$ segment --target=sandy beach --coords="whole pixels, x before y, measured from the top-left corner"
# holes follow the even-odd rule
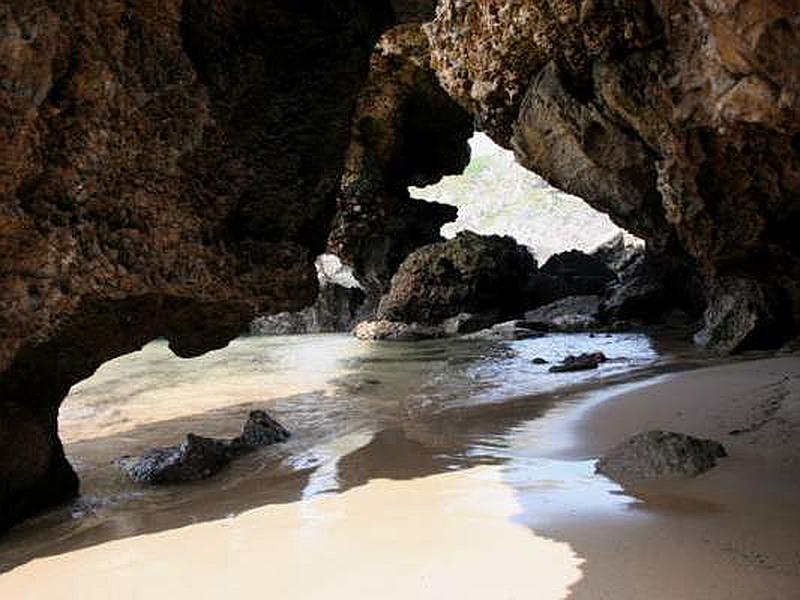
[[[530,444],[541,449],[560,447],[554,456],[533,457],[519,479],[509,475],[510,465],[487,465],[401,480],[375,479],[346,491],[249,510],[237,515],[146,535],[134,535],[59,555],[32,560],[0,576],[0,598],[106,598],[113,592],[115,598],[213,598],[262,592],[288,598],[423,598],[748,599],[794,599],[800,590],[800,436],[800,358],[791,356],[766,360],[744,361],[661,377],[617,395],[590,396],[537,421],[534,433],[516,434],[523,445],[529,434],[539,439]],[[731,455],[715,469],[695,479],[628,490],[630,496],[591,471],[590,459],[636,431],[659,428],[721,440]]]
[[[569,452],[574,456],[596,456],[634,432],[655,429],[671,430],[722,441],[730,456],[702,477],[630,490],[643,501],[635,506],[649,517],[632,523],[619,514],[597,523],[574,517],[544,529],[556,538],[566,540],[584,560],[581,579],[572,589],[574,598],[727,599],[786,599],[800,596],[800,450],[800,358],[790,357],[741,362],[675,375],[661,383],[617,396],[589,409],[574,426],[576,445]]]

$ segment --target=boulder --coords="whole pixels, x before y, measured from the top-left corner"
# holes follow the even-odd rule
[[[549,371],[552,373],[558,373],[578,371],[589,370],[598,368],[599,364],[606,362],[609,359],[601,352],[595,352],[593,353],[585,353],[577,356],[569,355],[563,360],[561,364],[550,367]]]
[[[793,336],[793,330],[788,307],[782,306],[780,291],[770,289],[751,279],[731,278],[718,278],[713,283],[709,291],[709,301],[704,317],[705,327],[695,335],[695,342],[709,350],[723,354],[752,349],[774,346],[776,339],[785,342]]]
[[[600,297],[596,295],[570,296],[525,313],[524,317],[526,322],[533,324],[540,329],[558,331],[583,331],[596,328],[600,325],[599,317],[600,307]]]
[[[510,341],[534,338],[544,336],[545,334],[537,330],[530,327],[526,321],[517,320],[514,320],[494,325],[489,328],[473,333],[462,336],[462,339],[498,341]]]
[[[408,323],[385,320],[378,320],[374,321],[365,321],[358,324],[352,333],[359,339],[364,340],[414,341],[439,338],[445,335],[444,331],[441,327],[421,325],[417,323]]]
[[[442,328],[447,336],[469,334],[485,329],[495,323],[499,320],[497,312],[490,312],[481,314],[461,313],[442,322]]]
[[[615,447],[598,460],[595,471],[619,482],[626,482],[683,477],[694,477],[714,467],[718,459],[727,456],[724,447],[718,442],[677,433],[656,430],[636,434]]]
[[[250,413],[240,436],[227,440],[204,437],[189,433],[181,444],[162,448],[153,449],[138,457],[124,456],[115,461],[121,470],[138,483],[153,485],[194,481],[209,478],[221,470],[235,458],[253,451],[259,447],[285,441],[290,437],[290,432],[261,409]]]
[[[528,293],[537,304],[545,304],[568,296],[599,295],[603,294],[608,286],[617,280],[617,276],[601,259],[577,250],[572,250],[551,256],[541,268],[532,283]]]
[[[130,478],[138,483],[155,484],[186,482],[209,478],[218,472],[233,459],[229,442],[195,435],[190,433],[182,443],[176,446],[154,449],[138,457],[123,457],[117,460],[117,464]]]
[[[381,300],[378,311],[378,318],[382,319],[427,325],[439,324],[446,319],[462,313],[485,313],[496,310],[500,318],[510,318],[522,312],[525,303],[524,292],[528,282],[536,272],[536,263],[528,250],[509,237],[487,236],[464,230],[451,240],[422,247],[408,256],[392,279],[390,290]]]
[[[262,410],[257,410],[250,413],[239,437],[234,439],[231,443],[235,446],[249,450],[264,446],[270,445],[288,440],[291,434],[285,427]]]

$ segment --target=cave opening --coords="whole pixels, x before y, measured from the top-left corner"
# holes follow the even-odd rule
[[[591,253],[604,245],[619,239],[625,246],[643,247],[644,242],[618,226],[605,214],[589,206],[583,199],[565,192],[549,184],[546,180],[517,163],[512,152],[497,145],[484,133],[476,132],[469,141],[471,152],[470,162],[462,174],[443,177],[438,183],[424,187],[409,187],[412,197],[454,206],[459,210],[457,220],[443,225],[441,235],[449,240],[465,229],[486,235],[507,235],[529,248],[540,265],[556,254],[572,250]]]

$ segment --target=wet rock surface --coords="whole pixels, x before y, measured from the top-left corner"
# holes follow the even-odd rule
[[[696,476],[716,466],[717,460],[728,455],[721,444],[713,440],[701,439],[678,433],[659,431],[649,431],[634,435],[611,450],[598,460],[596,467],[597,472],[617,481],[625,483],[631,482]]]
[[[240,436],[229,440],[223,440],[194,435],[190,433],[182,443],[176,446],[154,449],[139,457],[122,457],[116,461],[120,469],[136,482],[146,484],[163,484],[187,482],[209,478],[221,470],[235,458],[264,446],[285,441],[290,437],[289,431],[263,411],[259,410],[250,413]]]
[[[549,371],[552,373],[558,373],[580,371],[597,369],[599,365],[607,361],[607,357],[601,352],[594,352],[581,354],[576,356],[572,355],[565,357],[561,363],[550,367]]]

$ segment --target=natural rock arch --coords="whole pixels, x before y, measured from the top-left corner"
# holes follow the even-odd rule
[[[77,482],[63,455],[56,431],[57,406],[70,386],[108,360],[163,335],[179,355],[191,356],[228,343],[256,312],[292,310],[311,303],[317,287],[312,259],[325,249],[346,166],[353,167],[353,115],[368,72],[370,55],[380,34],[398,23],[433,18],[431,1],[318,0],[300,3],[241,0],[152,0],[137,3],[70,0],[61,2],[0,0],[0,435],[0,528],[76,492]],[[704,1],[441,0],[428,32],[433,67],[443,87],[463,107],[452,113],[426,73],[407,64],[403,73],[430,85],[438,107],[453,115],[453,127],[469,133],[468,113],[501,145],[514,148],[519,161],[563,189],[581,197],[648,242],[651,250],[692,265],[704,275],[710,303],[705,341],[726,351],[750,344],[775,344],[796,331],[800,296],[800,250],[796,233],[800,218],[800,69],[797,14],[793,3],[746,0],[724,4]],[[438,174],[458,165],[447,159]],[[372,157],[398,158],[391,152]]]

